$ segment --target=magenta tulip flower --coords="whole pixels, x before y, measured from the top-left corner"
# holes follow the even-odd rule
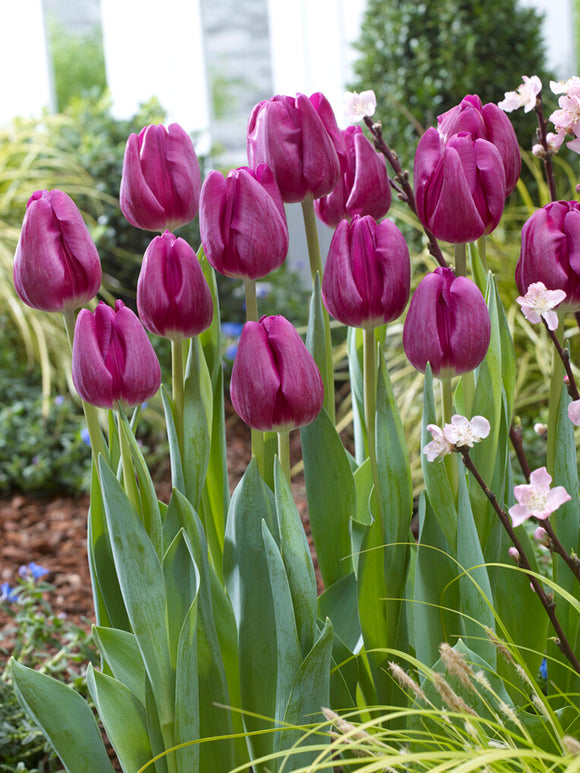
[[[264,277],[283,263],[288,251],[288,229],[283,201],[271,170],[264,164],[259,164],[254,170],[244,167],[230,171],[225,179],[218,171],[209,172],[202,188],[200,204],[200,233],[205,254],[209,262],[218,272],[233,278],[256,279]]]
[[[322,295],[325,307],[333,317],[346,325],[365,328],[372,328],[395,319],[403,312],[408,300],[410,288],[410,259],[407,244],[399,229],[389,219],[378,223],[370,215],[362,217],[355,215],[350,223],[346,219],[340,222],[332,238],[324,271],[322,286]]]
[[[231,402],[236,412],[249,427],[260,431],[286,431],[307,425],[314,420],[322,408],[324,393],[323,383],[318,368],[295,328],[282,316],[264,316],[257,322],[251,321],[244,324],[233,366],[230,387]]]
[[[482,362],[488,350],[491,328],[489,313],[484,298],[475,284],[465,277],[456,277],[450,268],[439,267],[423,278],[413,294],[403,329],[403,346],[408,359],[417,370],[424,372],[429,362],[433,373],[443,380],[472,370]]]
[[[521,167],[521,157],[518,141],[513,127],[505,112],[493,103],[482,104],[481,99],[476,95],[467,95],[460,104],[437,117],[439,133],[445,141],[456,133],[466,132],[474,139],[484,139],[490,141],[498,150],[502,159],[505,174],[506,196],[510,194],[515,188],[520,175]]]
[[[152,240],[145,253],[137,285],[137,307],[140,319],[147,330],[155,334],[175,340],[196,336],[209,327],[213,317],[213,304],[210,290],[194,250],[186,241],[167,231]]]
[[[21,232],[14,259],[13,278],[17,294],[30,307],[44,311],[55,312],[73,311],[95,297],[100,288],[102,275],[100,259],[95,245],[77,207],[68,195],[58,190],[35,192],[28,201]]]
[[[414,168],[414,182],[418,217],[422,224],[438,238],[453,243],[463,243],[473,241],[490,232],[497,226],[503,213],[506,191],[504,166],[498,149],[490,142],[484,139],[473,139],[468,132],[455,133],[445,142],[436,129],[430,128],[424,133],[417,147]]]
[[[320,92],[309,97],[298,93],[296,97],[278,95],[255,106],[249,119],[247,145],[249,164],[253,169],[260,163],[266,163],[272,170],[285,202],[299,202],[310,196],[315,199],[330,193],[338,182],[341,170],[340,156],[345,163],[343,140],[330,104]]]
[[[386,215],[391,204],[391,191],[385,161],[375,150],[359,126],[351,126],[341,132],[345,147],[347,170],[342,173],[337,185],[331,193],[315,201],[314,206],[317,216],[330,227],[336,227],[341,220],[350,218],[356,215],[370,215],[378,221]]]
[[[131,224],[141,229],[155,231],[173,230],[190,222],[197,215],[201,182],[200,169],[191,138],[178,124],[174,123],[167,128],[161,125],[151,125],[143,128],[139,134],[131,134],[127,141],[124,158],[120,194],[120,205],[122,213]]]
[[[114,310],[101,301],[93,312],[83,308],[77,318],[73,343],[72,368],[73,383],[82,399],[96,407],[109,408],[128,408],[139,405],[153,396],[160,387],[161,377],[159,362],[143,326],[136,315],[118,299]]]
[[[538,210],[527,220],[522,229],[522,241],[520,257],[516,267],[516,282],[521,294],[525,295],[529,286],[537,282],[542,282],[548,290],[563,290],[567,295],[558,308],[574,312],[580,309],[580,204],[576,201],[557,201],[549,204]]]

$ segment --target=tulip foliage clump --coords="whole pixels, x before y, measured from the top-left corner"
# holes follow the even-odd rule
[[[208,174],[203,184],[191,139],[179,126],[150,126],[128,139],[119,202],[130,224],[155,233],[144,257],[136,298],[137,314],[122,302],[93,304],[102,276],[95,248],[73,201],[59,191],[36,192],[29,202],[13,267],[16,292],[27,305],[63,314],[72,349],[72,378],[85,412],[93,456],[87,544],[101,663],[86,672],[91,700],[124,772],[207,773],[331,770],[337,761],[374,770],[407,770],[420,755],[459,749],[531,752],[556,770],[580,749],[580,500],[574,426],[580,425],[580,400],[570,348],[580,302],[580,204],[557,200],[552,158],[580,124],[580,79],[552,85],[562,103],[549,133],[537,78],[528,78],[497,106],[470,94],[426,131],[417,147],[412,180],[384,138],[372,91],[347,95],[345,103],[352,126],[342,131],[324,95],[276,96],[255,106],[248,123],[248,167]],[[520,151],[507,112],[520,106],[538,115],[538,143],[532,152],[543,160],[552,199],[525,222],[515,275],[520,295],[512,304],[554,344],[545,463],[532,471],[514,415],[517,369],[507,315],[485,256],[486,237],[497,228],[521,168]],[[57,681],[13,661],[12,674],[18,699],[47,735],[69,773],[113,771],[94,715],[86,700]],[[255,283],[284,262],[290,238],[283,203],[302,205],[312,276],[312,295],[306,340],[282,315],[260,316]],[[215,271],[244,281],[247,320],[240,336],[229,385],[232,407],[251,430],[252,460],[232,495],[227,476],[222,344]],[[391,323],[400,326],[405,356],[424,377],[420,494],[414,497],[409,449],[392,384],[389,359]],[[135,432],[143,404],[161,389],[173,489],[169,503],[159,501]],[[333,329],[346,326],[354,447],[346,449],[336,424]],[[393,191],[424,230],[426,275],[414,278],[409,246],[389,213]],[[291,491],[290,432],[300,431],[311,544]],[[164,385],[148,332],[171,340],[171,383]],[[199,213],[201,242],[198,252],[174,232]],[[326,257],[320,255],[315,217],[336,228]],[[405,750],[389,742],[390,727],[405,729]]]

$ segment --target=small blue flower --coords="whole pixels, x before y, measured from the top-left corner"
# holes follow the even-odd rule
[[[83,442],[90,447],[91,445],[90,436],[89,431],[87,427],[83,427],[80,432],[80,435]]]
[[[548,673],[547,672],[547,662],[546,658],[543,658],[543,659],[540,666],[539,673],[540,677],[545,680],[547,680]]]
[[[17,591],[10,586],[8,582],[0,583],[0,603],[5,602],[13,603],[18,601],[18,595]]]
[[[221,329],[224,336],[236,338],[240,336],[243,328],[243,324],[235,322],[222,322]]]
[[[27,565],[21,565],[18,571],[19,576],[24,579],[28,578],[30,575],[35,582],[39,580],[46,575],[50,573],[50,570],[43,567],[44,566],[39,565],[34,562],[31,562]]]
[[[60,395],[59,395],[55,397],[53,402],[55,406],[60,406],[64,404],[65,400],[64,396]]]

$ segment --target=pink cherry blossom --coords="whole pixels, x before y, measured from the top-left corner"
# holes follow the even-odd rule
[[[472,447],[476,443],[487,437],[490,431],[490,425],[488,420],[482,416],[475,416],[469,421],[466,417],[459,415],[453,415],[450,424],[444,424],[443,433],[448,442],[457,447]]]
[[[568,416],[571,422],[576,426],[580,426],[580,400],[576,400],[571,402],[568,406]]]
[[[426,456],[428,461],[432,463],[435,459],[442,458],[453,451],[453,446],[445,437],[441,428],[433,424],[427,425],[427,430],[431,433],[433,440],[430,442],[423,448],[423,452]]]
[[[532,283],[528,287],[525,296],[519,296],[516,300],[521,307],[523,313],[527,320],[533,323],[539,323],[543,317],[550,330],[555,330],[558,326],[558,315],[553,309],[565,299],[566,293],[562,290],[548,290],[542,281]]]
[[[550,81],[550,87],[551,91],[555,94],[567,94],[570,89],[580,88],[580,77],[576,76],[573,76],[565,81]]]
[[[510,92],[506,92],[504,100],[498,103],[498,107],[506,112],[510,112],[523,106],[526,113],[535,108],[537,94],[542,90],[542,83],[538,76],[529,76],[522,76],[523,83],[514,91]]]
[[[520,525],[531,516],[541,520],[545,520],[564,503],[572,498],[563,486],[558,486],[550,490],[552,479],[545,466],[531,472],[529,484],[516,485],[513,489],[517,504],[508,509],[514,528]]]
[[[355,92],[345,92],[344,97],[344,110],[345,116],[349,119],[352,124],[361,121],[365,116],[372,116],[376,108],[376,97],[373,90],[368,90],[359,93]]]

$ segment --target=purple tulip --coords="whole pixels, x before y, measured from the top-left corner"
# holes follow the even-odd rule
[[[491,325],[488,310],[482,294],[472,281],[464,277],[456,277],[451,269],[439,267],[432,273],[427,274],[419,284],[412,297],[403,330],[403,345],[408,359],[417,370],[424,372],[429,362],[433,373],[441,379],[452,377],[472,370],[478,366],[486,355],[490,340]]]
[[[155,334],[175,340],[196,336],[209,327],[213,317],[213,304],[210,290],[196,255],[190,245],[184,240],[167,231],[152,240],[145,253],[137,285],[137,307],[140,319],[147,330]]]
[[[314,204],[316,215],[330,227],[336,227],[341,220],[350,218],[356,215],[369,215],[378,220],[386,215],[391,203],[391,191],[385,163],[383,157],[379,156],[359,126],[351,126],[341,132],[345,147],[347,169],[342,174],[334,190],[326,196],[316,200]]]
[[[178,124],[174,123],[167,128],[161,125],[151,125],[143,128],[139,134],[131,134],[127,141],[124,158],[120,192],[120,205],[122,213],[131,224],[141,229],[155,231],[173,230],[190,222],[197,215],[201,182],[200,169],[191,138]]]
[[[499,224],[503,211],[506,191],[504,167],[499,151],[492,143],[484,139],[473,139],[468,132],[461,132],[444,141],[436,129],[430,128],[423,135],[417,148],[414,167],[414,182],[418,217],[422,224],[438,238],[453,243],[461,243],[473,241],[490,232]]]
[[[210,172],[203,185],[200,203],[200,233],[205,254],[209,262],[219,272],[232,278],[256,279],[264,277],[283,263],[288,251],[288,229],[283,202],[272,172],[265,164],[259,164],[254,170],[244,167],[230,171],[225,179],[218,171]]]
[[[253,169],[260,163],[266,163],[272,170],[285,202],[299,202],[310,196],[315,199],[330,193],[338,182],[341,170],[341,160],[345,164],[343,140],[330,104],[320,92],[309,97],[298,93],[296,97],[278,95],[255,106],[249,119],[247,145],[249,164]]]
[[[559,306],[560,309],[576,311],[580,309],[580,204],[576,201],[557,201],[549,204],[538,210],[527,220],[522,229],[522,243],[520,257],[516,267],[516,283],[523,296],[531,284],[541,281],[550,290],[564,290],[566,297]]]
[[[29,307],[50,312],[67,312],[82,306],[95,297],[100,288],[102,275],[100,259],[95,245],[77,207],[68,195],[58,190],[36,191],[28,201],[21,232],[14,259],[13,278],[17,294]]]
[[[482,104],[478,95],[467,95],[459,105],[437,117],[439,134],[445,140],[458,133],[463,132],[469,133],[473,139],[484,139],[490,141],[498,150],[502,159],[506,180],[506,195],[510,194],[515,188],[520,175],[521,167],[521,157],[518,141],[513,127],[505,112],[493,103]]]
[[[350,223],[346,219],[340,222],[332,238],[323,276],[322,293],[324,304],[331,315],[344,324],[355,327],[372,328],[395,319],[403,312],[408,300],[410,288],[410,261],[408,247],[399,229],[389,219],[377,223],[371,215],[362,217],[355,215]]]
[[[72,362],[73,383],[82,399],[91,404],[101,408],[134,407],[151,398],[159,389],[161,378],[159,362],[143,326],[136,315],[118,299],[114,310],[101,301],[93,313],[85,308],[79,313],[76,323],[73,345]]]
[[[314,420],[322,408],[324,393],[323,383],[318,368],[295,328],[281,315],[260,318],[259,322],[250,321],[244,325],[232,370],[230,392],[233,407],[246,424],[255,430],[266,431],[283,431],[305,426]]]

